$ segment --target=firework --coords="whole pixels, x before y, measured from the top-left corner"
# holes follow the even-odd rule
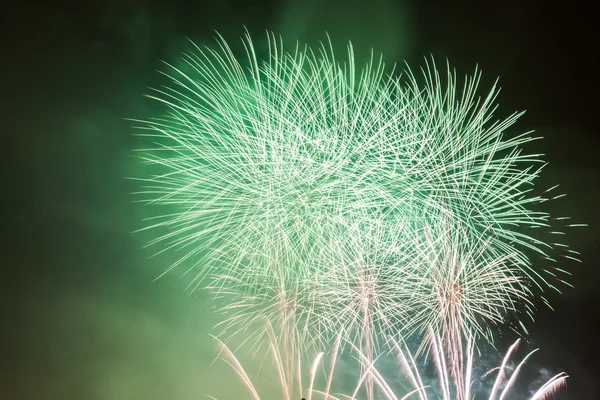
[[[492,342],[493,336],[492,326],[503,325],[506,312],[529,306],[530,291],[521,282],[510,253],[500,259],[486,256],[486,245],[469,242],[457,225],[447,221],[417,232],[411,242],[412,247],[399,252],[399,242],[381,237],[382,227],[362,230],[363,236],[353,235],[354,240],[332,243],[327,247],[329,268],[319,268],[304,281],[289,271],[286,275],[259,282],[244,283],[243,278],[234,279],[232,275],[222,276],[211,289],[228,299],[221,310],[227,317],[219,326],[225,333],[226,341],[237,336],[260,343],[268,336],[268,328],[274,324],[292,344],[292,354],[300,349],[326,348],[334,336],[343,337],[342,349],[349,342],[371,363],[382,352],[381,341],[389,343],[387,336],[398,330],[404,336],[409,337],[416,333],[421,339],[416,355],[420,355],[426,350],[435,352],[438,340],[431,332],[441,332],[439,343],[447,354],[449,374],[459,380],[465,368],[464,337],[470,330]],[[373,393],[373,376],[366,374],[365,381],[368,393]]]
[[[433,339],[431,356],[437,373],[439,390],[444,400],[468,400],[478,393],[473,393],[473,385],[476,381],[480,382],[495,374],[495,378],[486,398],[490,400],[503,400],[511,393],[526,362],[537,349],[530,352],[513,367],[509,367],[509,362],[519,346],[520,338],[513,343],[503,357],[501,365],[490,370],[481,377],[474,379],[473,374],[475,363],[474,353],[475,343],[472,336],[467,337],[461,361],[462,369],[459,375],[452,376],[448,369],[449,363],[454,362],[446,358],[441,335],[432,330],[430,334]],[[405,345],[393,339],[389,339],[395,349],[398,362],[407,379],[415,389],[408,394],[423,400],[428,400],[428,387],[423,384],[424,380],[420,374],[415,359]],[[533,393],[529,400],[548,399],[566,385],[567,374],[559,373],[551,378]],[[371,372],[374,376],[377,384],[383,391],[386,400],[398,400],[398,398],[391,390],[380,373],[372,367]],[[361,360],[366,361],[366,357],[361,355]],[[403,399],[409,397],[404,395]]]
[[[475,346],[472,335],[465,340],[462,364],[464,367],[459,376],[451,376],[442,342],[442,337],[431,330],[433,345],[430,355],[437,377],[433,380],[425,378],[419,371],[419,361],[408,349],[404,342],[389,338],[389,342],[393,349],[396,357],[397,367],[409,387],[400,391],[388,383],[389,379],[375,366],[375,362],[350,343],[361,367],[361,372],[353,385],[354,389],[348,394],[332,393],[332,386],[336,379],[336,364],[340,361],[341,335],[337,337],[333,349],[329,355],[320,352],[314,357],[309,370],[304,370],[302,360],[307,359],[302,352],[295,352],[291,358],[287,359],[290,353],[282,349],[281,339],[275,336],[274,330],[270,328],[268,346],[275,372],[271,382],[286,400],[306,398],[359,400],[369,395],[369,390],[361,391],[370,376],[377,388],[379,397],[386,400],[441,398],[445,400],[466,400],[484,395],[487,400],[502,400],[511,395],[527,362],[537,349],[530,352],[518,362],[511,362],[519,347],[520,339],[512,344],[502,358],[501,364],[489,370],[480,377],[473,376],[476,367]],[[253,400],[258,400],[262,398],[253,380],[247,373],[233,351],[226,344],[217,340],[223,359],[229,364],[240,379]],[[530,394],[530,400],[538,400],[550,398],[566,385],[567,374],[558,373]],[[320,390],[315,387],[315,382],[323,380],[324,389]],[[331,364],[326,369],[321,362],[327,358]],[[487,383],[481,388],[476,384]],[[289,364],[285,365],[286,358]]]
[[[492,328],[504,325],[506,313],[514,313],[524,309],[532,309],[531,292],[519,270],[515,253],[506,253],[502,256],[488,252],[489,243],[468,241],[468,235],[461,226],[440,215],[440,222],[417,232],[412,244],[416,247],[407,261],[400,281],[389,281],[388,285],[403,285],[404,295],[399,301],[403,305],[408,316],[399,327],[401,332],[406,338],[417,332],[423,339],[418,353],[435,343],[435,338],[430,336],[430,332],[439,332],[442,337],[443,346],[452,362],[449,369],[452,375],[458,375],[463,369],[463,338],[467,333],[493,341],[494,332]]]
[[[396,252],[390,248],[399,244],[388,235],[381,237],[383,230],[381,226],[361,227],[361,235],[355,234],[331,242],[308,260],[327,263],[311,270],[311,275],[299,277],[293,269],[282,269],[267,278],[260,280],[248,279],[248,272],[243,272],[240,277],[232,273],[215,277],[209,289],[223,299],[223,305],[219,307],[225,318],[217,327],[222,333],[225,342],[236,337],[244,337],[258,348],[269,336],[270,326],[276,326],[290,342],[290,347],[307,352],[316,349],[329,347],[333,338],[342,339],[341,348],[352,342],[372,361],[381,346],[379,342],[385,335],[396,331],[396,326],[410,320],[406,310],[406,285],[398,285],[396,275],[402,272],[402,266],[392,256]],[[365,384],[370,387],[371,378],[367,375]]]
[[[170,84],[149,96],[167,106],[170,112],[162,118],[139,123],[154,144],[140,152],[149,169],[141,194],[154,213],[146,228],[156,235],[149,244],[174,254],[175,260],[164,273],[181,266],[195,273],[190,285],[210,287],[218,296],[239,296],[226,308],[230,313],[223,325],[233,336],[240,332],[238,327],[278,315],[278,324],[301,333],[302,343],[328,343],[340,332],[372,361],[377,349],[377,338],[400,326],[404,334],[421,333],[430,347],[436,342],[426,327],[442,332],[442,343],[451,356],[453,376],[462,371],[462,335],[466,332],[491,338],[490,328],[503,322],[507,312],[518,311],[520,303],[531,316],[531,295],[556,286],[563,271],[553,266],[550,250],[556,248],[575,260],[576,254],[561,243],[539,238],[538,230],[557,236],[563,231],[550,227],[552,219],[537,206],[552,197],[550,190],[536,195],[532,187],[544,165],[541,155],[527,153],[523,148],[538,137],[506,134],[522,113],[516,113],[503,120],[495,120],[496,84],[485,97],[477,96],[481,73],[477,70],[461,84],[449,65],[442,74],[430,61],[418,76],[409,69],[399,77],[374,56],[362,69],[356,67],[351,45],[343,62],[326,43],[318,48],[287,48],[281,40],[268,34],[268,55],[261,61],[248,34],[244,39],[245,53],[241,58],[221,37],[217,50],[197,47],[183,58],[184,68],[168,65]]]
[[[331,365],[326,374],[324,388],[321,392],[315,389],[315,382],[318,372],[324,372],[319,367],[324,356],[324,352],[320,352],[313,358],[309,371],[304,370],[303,362],[306,358],[304,353],[300,349],[290,352],[288,346],[289,340],[283,335],[276,336],[272,325],[267,320],[268,330],[268,346],[275,372],[275,384],[280,390],[281,398],[285,400],[305,399],[311,400],[313,393],[320,393],[324,399],[341,400],[330,393],[341,336],[336,340],[331,356]],[[216,338],[222,357],[231,367],[241,380],[253,400],[260,400],[262,397],[252,379],[248,374],[234,353],[226,344]]]
[[[536,139],[525,134],[506,139],[504,133],[522,114],[514,114],[505,120],[491,123],[497,91],[495,85],[485,99],[476,96],[480,73],[467,78],[462,88],[448,66],[445,84],[434,65],[427,64],[421,84],[409,69],[404,80],[384,73],[384,64],[374,59],[360,72],[356,70],[351,45],[346,63],[339,62],[325,45],[316,51],[298,48],[285,52],[283,43],[269,34],[269,54],[263,62],[259,61],[249,36],[245,37],[246,59],[240,62],[224,40],[219,41],[220,52],[206,47],[184,57],[188,72],[170,65],[172,84],[150,96],[166,104],[171,111],[165,118],[142,122],[149,135],[155,139],[155,147],[143,151],[143,160],[159,168],[153,176],[144,179],[146,200],[158,207],[156,220],[147,227],[166,230],[152,242],[182,254],[172,267],[183,264],[198,270],[198,280],[212,270],[244,268],[243,260],[223,266],[213,251],[226,252],[230,243],[249,242],[255,253],[290,252],[296,254],[305,247],[322,247],[332,240],[351,234],[351,230],[365,221],[386,220],[390,229],[418,227],[433,223],[430,212],[444,211],[468,230],[468,241],[485,241],[490,251],[503,255],[509,249],[525,275],[534,281],[548,284],[532,267],[526,248],[543,254],[550,245],[520,232],[519,227],[547,226],[549,215],[531,209],[545,198],[529,193],[543,163],[537,154],[523,154],[520,146]],[[269,273],[270,266],[252,265]]]

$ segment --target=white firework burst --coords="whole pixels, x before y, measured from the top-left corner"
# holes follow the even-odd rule
[[[349,384],[355,388],[347,394],[334,393],[333,388],[341,390],[337,382],[340,378],[336,373],[342,368],[336,365],[342,358],[342,334],[338,335],[330,353],[319,352],[312,360],[310,369],[305,369],[306,354],[298,348],[291,351],[282,344],[281,338],[275,335],[275,330],[270,328],[268,347],[275,373],[271,382],[269,393],[279,391],[283,399],[289,400],[302,398],[311,399],[359,400],[369,396],[375,390],[363,390],[370,377],[378,397],[385,400],[396,400],[440,398],[444,400],[468,400],[474,398],[484,398],[488,400],[503,400],[514,396],[516,387],[528,360],[537,350],[530,351],[518,362],[512,362],[521,340],[515,341],[503,356],[500,365],[489,370],[481,376],[475,376],[476,370],[484,360],[478,360],[475,356],[475,345],[471,336],[466,337],[461,363],[463,367],[458,375],[452,375],[449,371],[449,366],[441,336],[431,329],[432,345],[430,357],[436,377],[432,379],[423,375],[420,371],[420,360],[412,355],[405,343],[392,338],[388,339],[396,359],[399,374],[393,381],[375,366],[377,360],[372,359],[351,343],[350,345],[361,368],[356,380]],[[233,351],[224,343],[217,340],[224,360],[229,364],[240,379],[251,399],[258,400],[264,397]],[[568,376],[559,372],[530,394],[529,400],[541,400],[551,398],[565,387]],[[344,368],[343,374],[350,373],[348,363]],[[329,360],[329,366],[322,365],[323,360]],[[323,382],[322,387],[315,384]]]

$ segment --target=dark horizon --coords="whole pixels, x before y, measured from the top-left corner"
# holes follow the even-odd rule
[[[0,397],[10,399],[202,398],[200,374],[210,375],[208,364],[216,355],[205,326],[211,323],[199,310],[209,302],[204,294],[189,296],[185,291],[187,281],[177,272],[152,283],[162,270],[161,258],[149,260],[142,238],[131,233],[140,226],[141,212],[131,194],[135,187],[127,178],[137,171],[130,151],[139,144],[126,118],[144,118],[156,112],[156,105],[143,97],[149,87],[161,84],[161,60],[176,61],[181,53],[190,49],[187,37],[198,43],[212,44],[215,30],[233,44],[247,27],[254,37],[261,38],[266,29],[308,43],[324,39],[326,30],[338,46],[351,39],[361,60],[367,57],[371,46],[384,53],[387,62],[419,68],[430,55],[441,63],[448,59],[459,76],[472,73],[477,64],[483,72],[482,90],[488,89],[499,76],[499,119],[515,111],[528,110],[510,132],[534,131],[545,138],[534,146],[549,163],[539,182],[540,191],[557,183],[567,196],[548,205],[545,210],[590,226],[569,231],[566,241],[581,254],[582,264],[562,259],[559,266],[572,272],[573,289],[564,286],[563,295],[548,293],[554,311],[539,306],[535,323],[528,324],[532,346],[540,348],[531,364],[570,374],[566,391],[556,399],[596,399],[600,394],[600,343],[597,339],[600,320],[599,218],[597,206],[600,202],[599,100],[597,15],[587,2],[515,1],[485,5],[477,1],[433,2],[374,0],[368,2],[333,0],[323,6],[316,0],[267,1],[248,3],[226,0],[210,4],[135,0],[127,2],[89,1],[31,5],[15,1],[3,6],[3,98],[5,155],[2,159],[7,218],[2,286],[4,319],[2,331],[6,348],[0,380]]]

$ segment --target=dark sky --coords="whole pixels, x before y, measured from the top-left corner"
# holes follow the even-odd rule
[[[200,43],[211,42],[215,29],[234,42],[246,26],[255,37],[270,29],[288,38],[314,43],[328,32],[339,45],[351,38],[361,59],[371,47],[384,52],[388,62],[407,60],[413,67],[422,65],[424,55],[449,60],[460,73],[471,73],[477,63],[484,72],[483,87],[500,77],[500,114],[528,110],[517,126],[522,131],[534,129],[546,139],[535,146],[550,163],[543,175],[541,185],[560,184],[567,197],[550,205],[548,210],[591,225],[568,236],[569,245],[582,253],[583,264],[561,261],[561,266],[573,272],[574,289],[565,288],[562,296],[550,295],[555,312],[540,308],[536,324],[530,324],[531,341],[542,349],[537,359],[552,370],[569,372],[568,398],[594,399],[600,396],[600,345],[598,338],[600,275],[598,204],[600,200],[599,102],[598,21],[591,1],[483,1],[297,0],[258,2],[219,0],[214,2],[85,0],[77,2],[6,2],[0,6],[2,113],[4,231],[2,288],[3,334],[0,381],[0,399],[201,399],[210,378],[219,376],[208,364],[216,354],[205,327],[212,324],[210,314],[199,312],[207,302],[201,295],[189,297],[184,292],[186,282],[176,274],[151,284],[161,267],[161,258],[149,260],[141,238],[130,233],[139,226],[140,212],[132,197],[133,184],[124,178],[137,172],[131,151],[137,144],[126,118],[154,116],[156,106],[143,98],[147,87],[159,84],[160,59],[173,60],[188,47],[186,36]]]

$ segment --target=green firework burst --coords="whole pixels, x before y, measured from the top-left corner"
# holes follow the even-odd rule
[[[544,165],[541,155],[523,152],[524,145],[538,139],[529,134],[511,135],[505,133],[523,113],[497,121],[493,115],[498,91],[494,85],[486,96],[478,97],[479,70],[460,83],[449,65],[442,74],[429,62],[418,77],[408,68],[402,77],[386,70],[382,62],[374,57],[361,69],[355,66],[352,46],[343,62],[338,60],[330,46],[286,48],[280,39],[268,34],[269,54],[261,60],[249,36],[244,37],[245,57],[241,62],[222,38],[216,50],[198,47],[184,57],[186,70],[169,65],[170,84],[151,95],[170,109],[165,117],[139,123],[156,144],[141,151],[142,159],[156,170],[141,180],[145,187],[140,193],[156,213],[145,228],[157,232],[151,244],[178,257],[166,270],[181,266],[195,272],[192,286],[204,284],[221,293],[242,293],[241,307],[230,322],[260,317],[269,304],[293,304],[293,313],[300,312],[310,337],[329,340],[333,331],[366,332],[367,347],[373,346],[373,337],[399,324],[409,331],[424,331],[428,325],[444,330],[487,332],[489,326],[503,321],[507,311],[514,311],[516,302],[527,304],[532,293],[555,287],[561,269],[532,263],[538,255],[552,261],[551,250],[567,248],[527,233],[529,228],[549,228],[551,216],[536,209],[551,195],[533,193],[533,185]]]

